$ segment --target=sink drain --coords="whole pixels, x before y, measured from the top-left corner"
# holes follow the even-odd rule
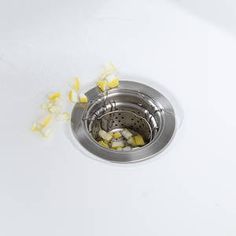
[[[86,93],[90,102],[86,108],[77,103],[72,111],[71,125],[74,136],[81,145],[91,153],[100,158],[114,162],[126,163],[127,162],[135,162],[144,160],[160,152],[170,141],[174,134],[176,123],[174,110],[170,102],[160,93],[156,90],[150,87],[140,83],[129,81],[121,81],[119,88],[113,89],[108,91],[107,94],[102,93],[98,88],[93,88]],[[108,132],[113,131],[118,131],[124,128],[128,128],[134,134],[141,134],[145,141],[145,146],[135,148],[130,151],[119,151],[104,148],[97,143],[99,130],[102,129]]]

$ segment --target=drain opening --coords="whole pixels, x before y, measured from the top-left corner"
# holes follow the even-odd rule
[[[154,110],[151,102],[146,100],[136,92],[137,93],[133,93],[129,91],[121,91],[114,93],[110,94],[102,99],[93,104],[87,112],[87,120],[85,117],[85,126],[95,142],[103,141],[99,135],[99,131],[103,130],[110,133],[118,132],[122,132],[122,130],[127,129],[135,136],[137,135],[141,136],[144,140],[145,145],[135,147],[127,143],[127,140],[123,139],[125,146],[129,146],[133,148],[128,151],[144,147],[148,144],[154,139],[158,132],[161,124],[161,117],[157,115],[153,116]],[[93,117],[93,119],[89,119],[88,117]],[[111,151],[117,151],[116,149]]]
[[[71,123],[73,134],[81,145],[91,153],[101,158],[114,162],[134,162],[146,159],[161,151],[170,141],[175,131],[175,114],[172,106],[168,100],[160,93],[152,88],[139,83],[128,81],[121,81],[119,89],[110,90],[108,94],[103,94],[96,88],[89,90],[86,94],[91,102],[85,111],[79,105],[75,105],[72,114]],[[120,131],[123,129],[128,129],[134,136],[139,134],[144,138],[145,145],[136,147],[129,151],[124,151],[108,149],[101,146],[97,143],[101,140],[99,133],[101,129],[107,132],[113,132]]]

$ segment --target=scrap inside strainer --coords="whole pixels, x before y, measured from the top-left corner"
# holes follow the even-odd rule
[[[99,136],[98,134],[100,129],[102,129],[108,132],[112,132],[119,131],[125,128],[129,129],[129,131],[134,134],[132,135],[141,134],[144,139],[146,144],[147,143],[152,139],[152,132],[151,127],[147,121],[147,120],[131,111],[119,110],[115,110],[117,111],[108,112],[92,121],[90,125],[90,130],[92,135],[94,139],[98,141],[99,140]]]

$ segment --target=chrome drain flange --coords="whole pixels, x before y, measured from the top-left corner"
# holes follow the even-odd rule
[[[72,132],[78,142],[88,151],[92,154],[98,157],[109,161],[123,163],[135,162],[144,160],[156,155],[164,149],[170,142],[175,132],[176,126],[176,122],[175,113],[172,105],[166,97],[156,90],[146,85],[137,82],[129,81],[120,81],[120,86],[115,89],[109,90],[105,93],[103,93],[96,87],[88,91],[86,94],[90,102],[85,106],[81,106],[80,104],[76,104],[72,112],[71,123]],[[108,132],[127,128],[133,132],[141,134],[146,142],[145,146],[132,149],[131,151],[120,151],[104,148],[97,143],[99,129],[102,129]]]

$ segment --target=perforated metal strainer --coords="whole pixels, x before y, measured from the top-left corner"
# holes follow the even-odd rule
[[[129,81],[121,81],[119,88],[110,90],[106,93],[101,93],[98,88],[93,88],[86,93],[90,102],[85,108],[76,103],[72,113],[71,124],[73,133],[79,143],[91,153],[99,157],[110,161],[123,163],[140,161],[148,158],[160,152],[170,141],[175,131],[175,115],[173,107],[167,99],[159,92],[152,88],[140,83]],[[97,142],[99,139],[98,133],[100,129],[102,129],[108,132],[122,129],[127,127],[131,132],[135,134],[137,133],[142,135],[145,141],[146,145],[127,152],[107,149],[100,146]]]

